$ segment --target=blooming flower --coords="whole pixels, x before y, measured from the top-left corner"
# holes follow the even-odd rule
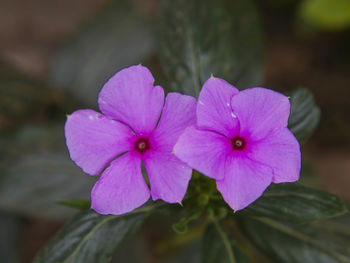
[[[290,104],[287,97],[277,92],[262,88],[253,88],[240,91],[222,79],[216,78],[209,78],[200,93],[196,111],[197,117],[196,125],[188,127],[180,137],[174,148],[175,155],[192,167],[207,176],[216,179],[217,188],[221,193],[225,201],[235,210],[242,209],[257,199],[271,183],[292,182],[298,180],[300,171],[301,155],[298,141],[287,127],[288,119],[290,112]]]
[[[88,174],[93,175],[103,173],[93,188],[91,195],[93,209],[101,214],[110,214],[119,215],[130,211],[142,205],[152,196],[153,200],[161,199],[170,203],[181,202],[185,194],[191,175],[191,168],[181,161],[171,153],[178,138],[185,128],[195,123],[195,108],[196,102],[193,97],[169,92],[164,103],[164,92],[162,87],[153,85],[154,79],[148,68],[138,65],[124,69],[115,74],[103,87],[99,95],[98,103],[102,114],[89,109],[75,111],[67,120],[65,127],[66,142],[70,153],[71,159]],[[150,186],[149,190],[141,172],[141,161],[143,162],[148,175]]]

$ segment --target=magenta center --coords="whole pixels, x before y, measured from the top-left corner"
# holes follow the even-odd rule
[[[243,150],[245,148],[246,144],[246,142],[244,138],[237,136],[231,139],[232,146],[234,150]]]
[[[150,146],[148,138],[138,138],[136,141],[134,146],[135,150],[142,154],[146,151],[150,149]]]

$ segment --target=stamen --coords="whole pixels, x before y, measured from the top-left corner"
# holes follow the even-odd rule
[[[233,149],[236,150],[243,150],[245,148],[246,142],[244,138],[237,136],[235,137],[231,140]]]
[[[146,145],[144,142],[140,142],[142,143],[139,143],[138,147],[140,148],[138,149],[143,149],[147,146]]]
[[[136,141],[134,146],[135,150],[142,154],[149,149],[150,149],[149,141],[148,138],[138,138]]]

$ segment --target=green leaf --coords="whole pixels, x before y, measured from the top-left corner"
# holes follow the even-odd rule
[[[288,183],[284,184],[272,185],[258,200],[239,213],[243,215],[257,216],[262,217],[272,218],[288,222],[299,223],[308,222],[320,219],[333,217],[343,214],[347,212],[345,205],[336,195],[323,191],[295,184]]]
[[[63,133],[63,123],[56,126],[31,126],[25,127],[11,137],[7,139],[3,146],[4,155],[1,156],[0,161],[1,172],[0,179],[0,208],[22,214],[30,216],[50,218],[55,220],[64,219],[71,216],[75,212],[73,209],[56,204],[55,202],[59,200],[82,199],[90,199],[90,191],[96,179],[86,175],[69,159],[69,155],[66,149]]]
[[[87,209],[91,207],[91,202],[88,200],[59,200],[55,202],[61,205],[78,209]]]
[[[219,230],[214,224],[210,224],[207,228],[203,236],[202,242],[201,253],[201,262],[204,263],[249,263],[250,261],[248,257],[239,249],[233,240],[227,237],[226,233],[219,233],[222,231],[221,226]],[[230,253],[227,251],[230,250]]]
[[[166,260],[161,261],[161,262],[170,263],[185,263],[183,262],[197,263],[201,262],[200,259],[200,255],[201,245],[198,239],[196,240],[191,242],[182,247],[180,250],[178,250],[176,254],[170,258]]]
[[[350,242],[350,230],[348,227],[331,224],[331,228],[328,222],[309,225],[288,225],[282,224],[270,219],[260,219],[256,220],[247,218],[244,218],[240,224],[243,231],[254,244],[263,252],[279,262],[290,263],[350,263],[350,254],[346,244]]]
[[[320,118],[320,110],[315,103],[314,98],[311,92],[304,88],[298,88],[292,93],[290,97],[291,105],[291,113],[289,118],[288,127],[294,134],[300,143],[304,141],[311,136],[313,132],[316,128],[319,122]]]
[[[159,57],[165,74],[172,89],[192,95],[198,95],[202,85],[211,75],[222,78],[241,88],[245,88],[260,84],[262,79],[262,57],[263,53],[260,23],[253,3],[249,0],[239,0],[235,1],[225,0],[198,0],[188,1],[184,0],[170,1],[164,0],[161,5],[157,24],[158,28],[157,40]]]
[[[331,30],[339,30],[344,29],[350,26],[350,0],[304,0],[300,6],[299,10],[299,14],[303,20],[311,25],[322,29]]]
[[[83,211],[63,227],[39,252],[34,261],[34,263],[101,263],[110,262],[117,248],[132,234],[139,228],[153,207],[151,206],[140,208],[128,214],[118,216],[114,216],[110,215],[106,216],[100,215],[93,211]]]
[[[128,1],[112,1],[100,14],[82,28],[60,51],[54,59],[51,71],[51,81],[58,86],[65,88],[79,99],[86,105],[91,106],[96,106],[97,96],[104,83],[116,72],[125,67],[135,64],[142,63],[150,55],[153,50],[153,41],[151,32],[148,21],[135,12]]]

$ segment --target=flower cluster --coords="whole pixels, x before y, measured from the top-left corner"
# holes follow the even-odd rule
[[[112,214],[117,215],[129,212],[147,202],[151,196],[153,200],[161,199],[169,203],[180,203],[185,195],[193,169],[216,180],[218,189],[227,203],[235,210],[242,209],[258,198],[271,183],[291,182],[298,180],[300,169],[300,151],[298,142],[287,127],[290,108],[289,99],[282,94],[263,88],[252,88],[240,92],[224,80],[212,77],[204,84],[197,103],[195,98],[177,93],[169,93],[164,100],[164,92],[161,86],[154,86],[154,78],[146,67],[140,65],[126,68],[115,74],[104,86],[99,95],[98,103],[102,114],[89,109],[76,111],[68,117],[65,127],[66,141],[72,160],[87,173],[91,175],[101,175],[91,192],[92,208],[100,214]],[[141,169],[142,162],[148,175],[143,175]]]

